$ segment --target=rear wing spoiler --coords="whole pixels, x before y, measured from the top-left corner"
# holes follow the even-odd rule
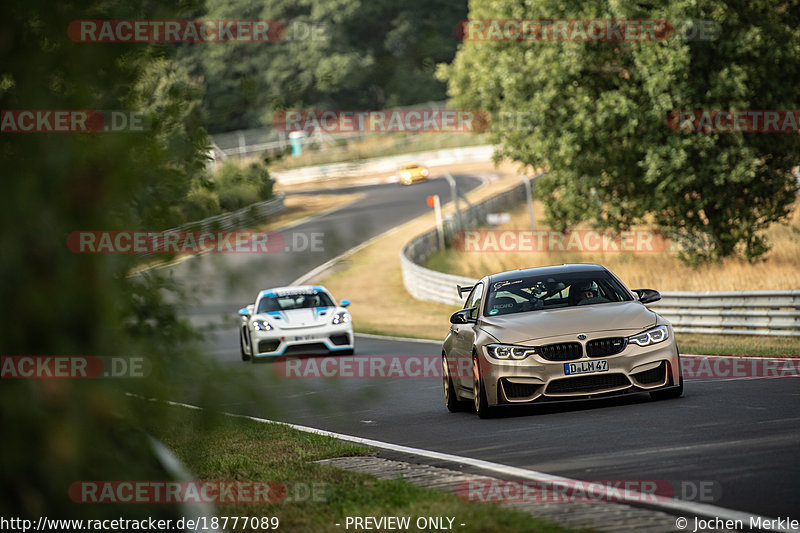
[[[469,293],[474,287],[474,285],[469,286],[465,286],[457,285],[457,289],[459,294],[460,299],[462,297],[464,293]]]

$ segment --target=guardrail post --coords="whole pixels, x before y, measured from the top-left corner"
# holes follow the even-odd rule
[[[461,213],[458,202],[458,196],[457,185],[455,180],[449,172],[444,175],[448,182],[450,186],[451,190],[452,201],[455,209],[456,231],[464,229],[462,222]]]
[[[244,133],[240,129],[237,133],[239,149],[238,150],[239,159],[241,160],[243,159],[246,148]]]
[[[534,232],[535,230],[535,221],[533,209],[532,194],[532,189],[529,178],[524,174],[520,174],[519,176],[523,182],[525,188],[526,196],[526,200],[528,208],[529,218],[531,231]]]

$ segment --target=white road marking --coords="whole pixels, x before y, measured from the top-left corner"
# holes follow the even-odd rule
[[[381,335],[361,333],[356,332],[355,336],[360,337],[372,338],[374,339],[396,341],[408,342],[425,343],[430,343],[438,345],[441,345],[443,341],[437,340],[426,339],[422,339],[407,337],[402,337]]]
[[[515,479],[523,479],[552,484],[558,487],[570,487],[580,480],[557,476],[523,468],[477,459],[370,439],[289,423],[231,413],[221,413],[228,416],[247,419],[261,423],[282,425],[304,432],[333,438],[366,446],[469,466],[493,472]],[[631,503],[647,502],[644,506],[676,514],[689,514],[702,517],[717,517],[723,520],[739,520],[749,525],[751,519],[772,520],[771,518],[749,513],[715,506],[707,504],[680,500],[648,501],[648,495],[630,491]],[[147,401],[161,402],[174,406],[178,406],[198,410],[205,410],[205,408],[179,402],[151,398]],[[610,499],[619,499],[618,491],[600,486],[594,491]],[[146,399],[142,396],[126,393],[131,396]],[[772,531],[789,531],[775,529]],[[624,503],[625,499],[619,500]]]

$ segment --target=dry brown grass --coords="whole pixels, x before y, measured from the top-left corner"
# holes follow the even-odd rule
[[[766,233],[772,248],[761,261],[750,263],[736,259],[727,259],[720,262],[693,267],[685,266],[673,251],[657,252],[627,252],[585,253],[569,252],[465,253],[452,250],[432,256],[428,266],[437,270],[478,278],[488,273],[514,269],[565,263],[596,263],[604,265],[615,273],[630,287],[649,287],[664,291],[710,291],[776,289],[800,289],[800,200],[795,205],[787,224],[775,224]],[[511,220],[497,229],[529,229],[528,215],[525,205],[510,211]],[[537,220],[537,230],[544,229],[543,215],[544,209],[540,202],[535,202],[534,209]]]

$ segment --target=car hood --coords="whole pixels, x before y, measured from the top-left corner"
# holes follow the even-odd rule
[[[609,303],[526,312],[494,317],[484,317],[481,321],[481,328],[502,343],[522,344],[534,342],[541,339],[581,333],[588,334],[599,332],[614,332],[625,335],[633,334],[656,325],[658,315],[637,301],[624,302]]]
[[[272,326],[278,329],[290,329],[316,327],[326,325],[330,323],[334,314],[338,309],[335,307],[318,307],[316,308],[306,308],[271,312],[258,315],[253,318],[267,319]]]

